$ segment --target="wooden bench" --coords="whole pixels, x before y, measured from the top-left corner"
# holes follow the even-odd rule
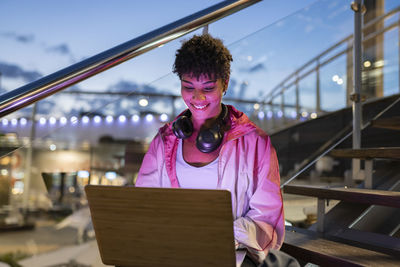
[[[350,149],[338,149],[332,150],[329,154],[330,156],[337,157],[345,158],[360,159],[364,160],[365,164],[364,166],[365,176],[365,181],[364,186],[369,189],[373,188],[373,159],[383,159],[400,160],[400,147],[382,147],[380,148],[372,148]]]
[[[325,201],[331,199],[373,205],[379,205],[400,208],[400,192],[379,190],[375,190],[343,187],[335,188],[331,188],[318,186],[302,185],[286,185],[283,189],[284,193],[286,193],[309,196],[318,198],[317,211],[317,228],[319,232],[323,232],[324,230]]]
[[[371,124],[372,127],[379,128],[395,130],[400,130],[400,116],[396,116],[398,117],[387,118],[383,118],[375,120],[372,121]]]
[[[353,246],[325,239],[321,237],[316,233],[308,230],[287,227],[285,239],[283,244],[281,250],[301,261],[314,263],[323,266],[400,266],[400,259],[390,255]]]

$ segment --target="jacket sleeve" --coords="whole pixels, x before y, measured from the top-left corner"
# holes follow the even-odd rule
[[[159,156],[163,154],[161,135],[157,134],[153,139],[149,146],[149,148],[145,155],[140,168],[137,179],[136,178],[135,186],[140,187],[161,187],[161,170],[162,162],[158,162],[163,158]]]
[[[234,221],[235,239],[236,239],[238,248],[246,248],[252,257],[261,262],[268,253],[269,249],[280,249],[284,238],[284,223],[283,202],[280,187],[280,183],[279,166],[275,150],[272,145],[268,136],[261,136],[257,138],[255,148],[253,143],[254,152],[247,156],[254,161],[252,173],[248,173],[253,180],[253,187],[249,191],[249,207],[245,216],[239,218]]]

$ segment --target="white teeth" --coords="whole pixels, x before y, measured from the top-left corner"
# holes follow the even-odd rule
[[[200,106],[194,105],[193,106],[197,109],[202,109],[206,107],[207,105]]]

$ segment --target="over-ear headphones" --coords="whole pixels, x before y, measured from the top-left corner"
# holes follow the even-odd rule
[[[222,110],[215,122],[210,128],[202,129],[199,133],[196,139],[196,146],[201,152],[205,153],[209,153],[213,151],[219,147],[222,142],[224,134],[223,129],[224,124],[228,116],[228,108],[222,103]],[[172,129],[176,137],[181,139],[185,139],[191,136],[193,132],[193,125],[191,121],[191,113],[189,109],[178,118],[175,121],[172,125]]]

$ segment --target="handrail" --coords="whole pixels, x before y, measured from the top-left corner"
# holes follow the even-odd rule
[[[353,34],[352,33],[335,44],[326,49],[298,68],[289,75],[287,76],[263,97],[262,101],[271,103],[273,98],[277,97],[279,95],[289,87],[286,83],[291,79],[294,78],[296,79],[290,85],[290,86],[294,84],[298,80],[300,80],[298,76],[300,72],[310,65],[316,62],[321,58],[326,55],[333,50],[346,42],[350,42],[353,38]],[[398,12],[400,12],[400,7],[397,7],[386,13],[374,19],[363,26],[364,30],[378,23],[387,18],[392,16]],[[381,30],[363,37],[362,41],[363,43],[373,38],[377,35],[381,34],[397,26],[398,26],[398,22],[395,22],[386,26]],[[338,52],[338,54],[342,54],[352,47],[352,43],[342,51]],[[308,76],[306,75],[302,75],[302,77]],[[312,72],[307,72],[309,75]],[[317,68],[313,68],[314,71]],[[335,54],[332,58],[336,56]],[[321,66],[321,64],[318,65]]]
[[[227,0],[219,3],[176,21],[145,34],[82,61],[51,74],[0,96],[0,117],[4,116],[55,93],[88,78],[157,47],[182,36],[215,21],[256,3],[262,0]]]

